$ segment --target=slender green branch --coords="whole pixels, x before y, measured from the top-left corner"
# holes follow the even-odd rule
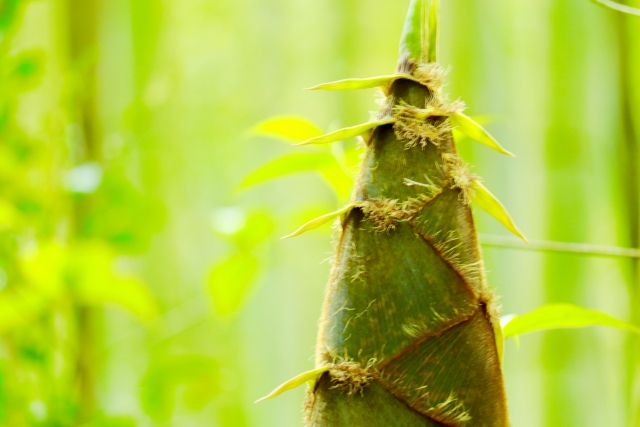
[[[640,258],[640,249],[581,243],[576,243],[560,242],[541,240],[532,240],[527,244],[516,238],[487,234],[480,234],[479,236],[482,245],[486,246],[535,251],[571,253],[581,255],[608,257]]]
[[[640,8],[638,8],[621,4],[612,0],[592,0],[597,4],[610,8],[614,10],[633,15],[640,16]]]

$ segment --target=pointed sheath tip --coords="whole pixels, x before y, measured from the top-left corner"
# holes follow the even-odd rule
[[[425,12],[425,4],[426,0],[412,0],[405,20],[404,27],[400,43],[400,57],[402,58],[406,56],[417,61],[422,62],[424,55],[423,50],[427,46],[423,46],[424,42],[424,35],[426,31]]]

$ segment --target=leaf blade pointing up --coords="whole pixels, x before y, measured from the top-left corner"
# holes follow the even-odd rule
[[[291,142],[297,142],[304,141],[322,135],[323,131],[319,127],[309,120],[300,116],[278,116],[266,120],[254,126],[250,132],[255,135],[259,135],[266,136]]]
[[[313,138],[297,144],[295,144],[300,146],[314,144],[322,144],[334,142],[350,138],[359,136],[376,127],[392,123],[396,120],[393,118],[389,117],[384,119],[370,122],[346,128],[341,129],[331,133]]]
[[[400,58],[407,56],[408,58],[413,59],[419,62],[424,62],[426,56],[422,49],[426,48],[425,43],[426,26],[424,21],[425,15],[426,0],[412,0],[409,9],[405,22],[400,44]]]
[[[282,384],[275,389],[268,395],[255,401],[254,403],[258,403],[265,400],[273,398],[287,391],[294,389],[303,384],[310,381],[314,380],[325,372],[329,371],[330,367],[325,365],[324,367],[305,372]]]
[[[286,239],[300,235],[309,230],[315,229],[323,225],[354,208],[357,205],[352,203],[345,206],[337,211],[326,214],[319,217],[310,221],[303,225],[294,232],[286,236],[282,237],[282,239]]]
[[[311,171],[318,171],[324,167],[332,165],[336,163],[335,157],[328,153],[291,153],[278,157],[256,169],[246,176],[239,186],[241,188],[247,188],[277,178],[295,173]]]
[[[532,332],[551,329],[568,328],[578,328],[590,326],[607,326],[629,331],[640,334],[640,328],[602,312],[581,307],[571,304],[550,304],[538,308],[522,316],[516,316],[503,327],[503,333],[505,337],[514,336]]]
[[[391,75],[387,75],[364,78],[353,78],[320,84],[307,89],[310,90],[354,90],[374,88],[386,85],[399,78],[405,78],[414,80],[412,76],[404,74],[393,74]]]
[[[472,183],[471,201],[477,206],[491,215],[506,227],[510,231],[528,243],[527,239],[515,224],[504,206],[492,193],[477,180],[473,180]]]
[[[503,154],[515,157],[515,155],[507,150],[503,147],[479,124],[471,118],[462,113],[455,113],[449,117],[451,121],[456,127],[456,129],[473,139]]]

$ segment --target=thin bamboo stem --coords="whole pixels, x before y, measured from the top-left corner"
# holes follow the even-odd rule
[[[532,251],[553,252],[567,253],[590,256],[607,257],[640,258],[640,249],[582,243],[559,242],[544,240],[531,240],[528,244],[514,237],[486,234],[480,234],[481,245],[493,247]]]

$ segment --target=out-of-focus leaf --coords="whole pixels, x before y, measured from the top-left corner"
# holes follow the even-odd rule
[[[350,127],[345,128],[332,132],[328,134],[309,139],[303,142],[296,144],[300,146],[305,145],[330,143],[362,135],[376,127],[392,123],[396,120],[391,117],[369,122]]]
[[[526,238],[518,228],[513,221],[506,209],[498,199],[485,187],[478,180],[472,180],[472,184],[471,201],[477,206],[491,215],[506,227],[510,231],[527,242],[528,242]]]
[[[295,173],[311,171],[317,171],[322,168],[336,163],[336,161],[330,153],[290,153],[283,156],[276,158],[255,170],[250,174],[241,182],[240,186],[244,188]]]
[[[252,250],[254,247],[268,239],[273,233],[275,226],[274,222],[270,214],[265,211],[256,211],[248,216],[245,227],[238,232],[235,237],[236,244],[243,250]]]
[[[24,0],[5,0],[0,3],[0,30],[4,31],[8,27],[15,21],[18,9],[20,5],[26,3]]]
[[[341,202],[347,201],[353,188],[354,178],[346,174],[343,168],[342,168],[336,163],[323,168],[319,171],[321,175],[332,190]]]
[[[309,120],[303,117],[297,116],[279,116],[264,121],[258,124],[252,129],[252,133],[258,135],[262,135],[285,140],[292,142],[297,142],[304,141],[323,134],[322,130],[319,127]]]
[[[233,314],[239,309],[246,299],[250,287],[257,275],[258,269],[258,260],[253,254],[239,252],[234,254],[214,267],[209,274],[208,285],[208,289],[211,296],[214,309],[220,316],[228,316]]]
[[[157,315],[157,307],[154,298],[146,286],[133,277],[117,274],[114,269],[115,256],[111,248],[102,243],[80,243],[70,247],[63,246],[53,243],[44,243],[39,246],[35,252],[25,255],[21,260],[21,271],[29,285],[45,298],[55,298],[69,291],[82,304],[100,305],[107,303],[115,304],[129,311],[143,320],[149,320]]]
[[[455,113],[449,117],[451,121],[455,126],[457,130],[463,133],[469,137],[501,153],[514,157],[516,157],[503,147],[479,124],[475,121],[462,113]]]
[[[161,229],[165,219],[165,208],[159,200],[136,189],[120,170],[114,169],[105,171],[100,186],[93,194],[77,194],[78,204],[82,207],[83,213],[79,227],[80,237],[86,240],[104,239],[119,252],[127,254],[136,254],[144,251],[149,246],[152,236]]]
[[[387,75],[364,78],[353,78],[320,84],[307,89],[310,90],[353,90],[366,89],[386,86],[397,79],[402,78],[413,80],[415,79],[411,76],[406,74],[394,74],[390,75]]]
[[[511,320],[505,324],[503,331],[505,337],[516,336],[522,334],[543,330],[565,328],[577,328],[591,326],[607,326],[625,330],[640,334],[640,328],[619,319],[613,317],[603,312],[589,309],[570,304],[550,304],[538,308],[522,316],[513,316]]]
[[[319,227],[346,213],[358,205],[356,204],[348,204],[339,210],[334,212],[328,213],[310,221],[303,225],[294,232],[281,238],[284,239],[295,237],[305,232]]]
[[[50,296],[31,290],[4,289],[0,291],[0,335],[21,326],[26,325],[35,320],[47,310],[51,302]]]
[[[155,300],[147,287],[137,279],[117,274],[114,270],[114,256],[112,252],[105,244],[81,244],[73,248],[70,256],[68,269],[66,276],[77,300],[82,304],[99,305],[107,303],[115,304],[127,310],[143,320],[149,320],[158,315],[157,306]]]
[[[16,209],[12,204],[5,200],[0,199],[0,230],[12,227],[16,222],[20,218]]]
[[[89,422],[80,426],[81,427],[136,427],[136,424],[133,418],[126,416],[120,416],[122,417],[114,416],[100,415],[95,417]]]
[[[20,91],[28,90],[38,85],[44,73],[45,53],[41,50],[28,50],[20,53],[11,59],[10,77],[14,88]]]
[[[169,357],[165,360],[155,361],[149,368],[142,381],[141,388],[141,398],[143,410],[153,419],[158,422],[168,421],[174,410],[178,387],[185,387],[183,397],[187,406],[193,410],[200,410],[218,394],[222,391],[219,373],[221,365],[213,358],[201,355],[180,355]]]
[[[68,253],[68,248],[51,242],[45,242],[38,245],[37,249],[26,254],[21,259],[21,269],[25,278],[32,287],[44,295],[53,296],[59,295],[66,290],[67,264],[69,258]]]
[[[146,285],[134,278],[127,278],[111,277],[113,278],[101,282],[97,280],[83,280],[80,285],[76,289],[76,295],[79,301],[85,304],[100,305],[106,303],[115,304],[127,310],[141,319],[147,321],[152,319],[158,315],[158,312],[155,300]]]
[[[269,399],[273,398],[287,391],[294,389],[307,382],[311,383],[317,379],[321,375],[325,372],[329,371],[330,367],[326,366],[321,368],[316,369],[303,373],[284,383],[275,389],[268,395],[255,401],[257,403]]]

